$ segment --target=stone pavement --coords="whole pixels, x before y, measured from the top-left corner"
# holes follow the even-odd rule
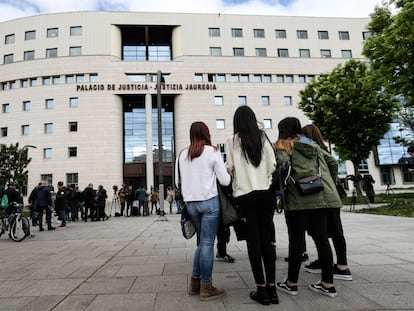
[[[198,296],[188,296],[187,291],[196,239],[186,240],[180,234],[179,215],[166,215],[168,221],[157,221],[159,216],[139,217],[112,217],[106,222],[82,222],[68,223],[67,228],[41,232],[36,228],[32,229],[35,236],[17,244],[3,235],[0,239],[0,310],[28,310],[32,311],[57,310],[126,310],[165,311],[224,310],[228,311],[275,310],[414,310],[414,218],[407,218],[368,215],[343,212],[343,223],[348,245],[349,262],[354,281],[334,281],[339,295],[334,299],[311,292],[307,287],[309,283],[318,281],[319,275],[306,273],[302,268],[300,275],[299,296],[292,297],[279,292],[280,305],[261,306],[249,298],[249,293],[255,287],[247,256],[245,242],[237,242],[233,232],[227,251],[236,258],[235,264],[215,261],[213,276],[214,284],[227,290],[226,297],[201,303]],[[287,234],[283,214],[274,216],[277,235],[277,280],[282,280],[287,273],[287,264],[283,259],[287,254]],[[317,251],[308,236],[308,249],[312,261]]]

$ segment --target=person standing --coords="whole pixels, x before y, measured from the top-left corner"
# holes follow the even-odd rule
[[[55,230],[55,226],[54,228],[51,224],[52,210],[52,203],[53,205],[50,189],[48,186],[48,182],[46,181],[42,181],[40,187],[38,188],[36,202],[36,212],[38,213],[38,217],[39,231],[44,231],[43,226],[43,212],[47,213],[46,214],[46,222],[48,226],[48,230]]]
[[[256,285],[256,291],[250,292],[250,298],[264,305],[275,304],[279,303],[275,285],[276,259],[275,242],[275,234],[273,218],[275,209],[273,195],[270,189],[273,173],[276,167],[276,160],[273,148],[266,135],[259,127],[255,114],[249,106],[241,106],[235,112],[233,119],[233,136],[226,140],[226,147],[227,157],[226,166],[232,178],[232,187],[233,195],[240,209],[240,213],[247,219],[247,236],[246,240],[249,259]]]
[[[98,187],[97,196],[97,211],[96,220],[100,221],[102,218],[102,222],[103,221],[109,218],[108,217],[106,214],[105,209],[106,205],[107,193],[106,189],[104,189],[103,185],[99,185]]]
[[[66,227],[66,224],[67,216],[66,212],[68,208],[68,194],[69,194],[65,187],[63,182],[59,180],[58,184],[58,188],[56,193],[55,204],[55,210],[58,214],[60,219],[61,219],[61,225],[58,227],[62,228]]]
[[[84,221],[87,222],[87,219],[90,215],[91,219],[92,222],[93,218],[93,212],[96,194],[93,188],[93,184],[89,183],[87,187],[83,190],[82,194],[84,202]]]
[[[200,294],[200,300],[205,301],[221,297],[225,294],[225,290],[214,287],[212,283],[212,273],[214,262],[214,243],[220,221],[220,206],[217,187],[217,181],[224,186],[230,184],[230,176],[226,169],[221,155],[217,148],[212,146],[209,129],[205,123],[199,121],[192,123],[190,130],[190,145],[180,152],[175,164],[175,185],[179,188],[179,180],[178,176],[181,176],[181,186],[183,199],[187,204],[188,212],[196,228],[197,236],[199,242],[195,252],[191,279],[190,283],[189,294],[194,295]]]
[[[140,186],[136,192],[135,194],[136,198],[138,201],[138,216],[146,216],[146,192],[143,186]],[[141,206],[142,208],[142,215],[141,212]]]
[[[159,216],[159,210],[157,206],[159,198],[158,192],[156,188],[153,188],[151,194],[151,214],[153,214],[153,210],[155,206],[155,211]]]
[[[166,200],[169,204],[170,215],[171,213],[172,215],[172,207],[174,200],[175,193],[172,187],[170,186],[168,186],[167,189],[167,195]]]
[[[120,215],[123,216],[124,216],[125,207],[126,203],[126,196],[124,187],[121,187],[119,191],[118,190],[118,195],[120,203]]]
[[[126,211],[125,216],[128,217],[129,217],[132,212],[134,199],[135,199],[135,194],[133,190],[132,186],[128,186],[125,194],[126,196],[126,200],[127,204],[126,205]]]
[[[289,161],[293,164],[291,176],[293,180],[313,175],[320,175],[323,183],[323,190],[312,194],[304,195],[299,192],[294,182],[289,182],[282,198],[285,210],[286,223],[288,228],[289,246],[288,276],[285,280],[276,284],[278,290],[290,295],[298,295],[298,281],[305,241],[305,231],[311,232],[317,249],[322,272],[322,280],[314,284],[309,285],[309,290],[334,298],[337,294],[333,281],[333,263],[332,252],[328,238],[327,221],[331,208],[340,208],[342,204],[331,176],[330,170],[325,160],[323,152],[318,144],[303,135],[300,122],[296,117],[286,117],[278,123],[279,135],[275,145],[278,157],[283,162]]]
[[[328,210],[327,219],[328,231],[328,235],[332,240],[336,254],[337,263],[333,267],[333,278],[348,281],[352,281],[352,275],[347,262],[346,241],[343,233],[343,229],[340,214],[340,208],[332,208]],[[338,176],[338,164],[336,159],[331,154],[325,143],[322,135],[318,127],[313,124],[308,124],[302,128],[302,133],[307,137],[313,140],[320,146],[323,151],[324,159],[328,165],[331,177],[333,182],[337,180]],[[305,270],[310,273],[321,273],[321,266],[318,259],[306,265],[305,266]],[[312,232],[308,233],[312,236]]]

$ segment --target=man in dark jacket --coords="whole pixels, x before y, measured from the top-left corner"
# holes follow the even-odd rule
[[[84,202],[84,221],[87,222],[88,214],[89,212],[91,216],[91,220],[93,220],[93,211],[95,200],[96,194],[93,188],[93,184],[91,183],[82,191]]]
[[[58,214],[61,220],[61,225],[58,227],[66,227],[66,219],[67,217],[66,212],[68,209],[68,192],[65,187],[63,182],[59,180],[58,185],[58,189],[56,194],[55,205],[55,210]]]
[[[52,200],[50,190],[48,186],[48,182],[46,181],[42,181],[40,187],[38,188],[36,202],[36,211],[38,214],[39,227],[39,231],[44,231],[43,226],[43,211],[47,212],[46,213],[46,222],[48,226],[48,230],[55,230],[55,226],[54,228],[51,224],[52,209],[51,211],[52,205]]]

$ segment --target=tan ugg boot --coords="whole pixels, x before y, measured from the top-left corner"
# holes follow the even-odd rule
[[[217,288],[213,286],[211,282],[207,283],[201,282],[200,299],[202,301],[206,301],[221,297],[226,294],[224,289],[217,289]]]
[[[199,278],[195,278],[191,277],[189,290],[188,293],[190,295],[196,295],[200,294],[200,280]]]

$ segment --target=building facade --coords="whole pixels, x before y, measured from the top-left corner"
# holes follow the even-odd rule
[[[120,12],[70,12],[27,17],[0,23],[0,48],[2,59],[0,66],[0,102],[2,109],[0,116],[0,144],[18,144],[33,146],[27,151],[31,159],[27,187],[31,188],[44,178],[54,185],[60,180],[84,188],[88,183],[103,184],[106,188],[123,184],[157,186],[161,174],[164,184],[172,184],[173,176],[172,163],[177,153],[189,143],[189,129],[192,122],[202,120],[209,126],[213,140],[225,157],[224,140],[232,134],[232,120],[235,109],[242,104],[251,106],[272,140],[277,138],[277,123],[286,116],[296,116],[305,124],[309,122],[296,105],[299,100],[299,92],[307,83],[351,58],[363,59],[361,53],[363,41],[369,34],[366,29],[369,20],[365,18],[336,18],[202,14]],[[375,185],[380,190],[389,182],[404,186],[412,180],[397,163],[391,162],[381,166],[381,154],[375,154],[361,166],[378,181]],[[342,178],[353,172],[352,164],[344,163],[340,171]],[[404,152],[402,146],[394,146],[399,159]],[[157,76],[160,72],[163,82],[158,90]],[[162,153],[162,166],[157,165]],[[158,147],[162,136],[161,153]]]

